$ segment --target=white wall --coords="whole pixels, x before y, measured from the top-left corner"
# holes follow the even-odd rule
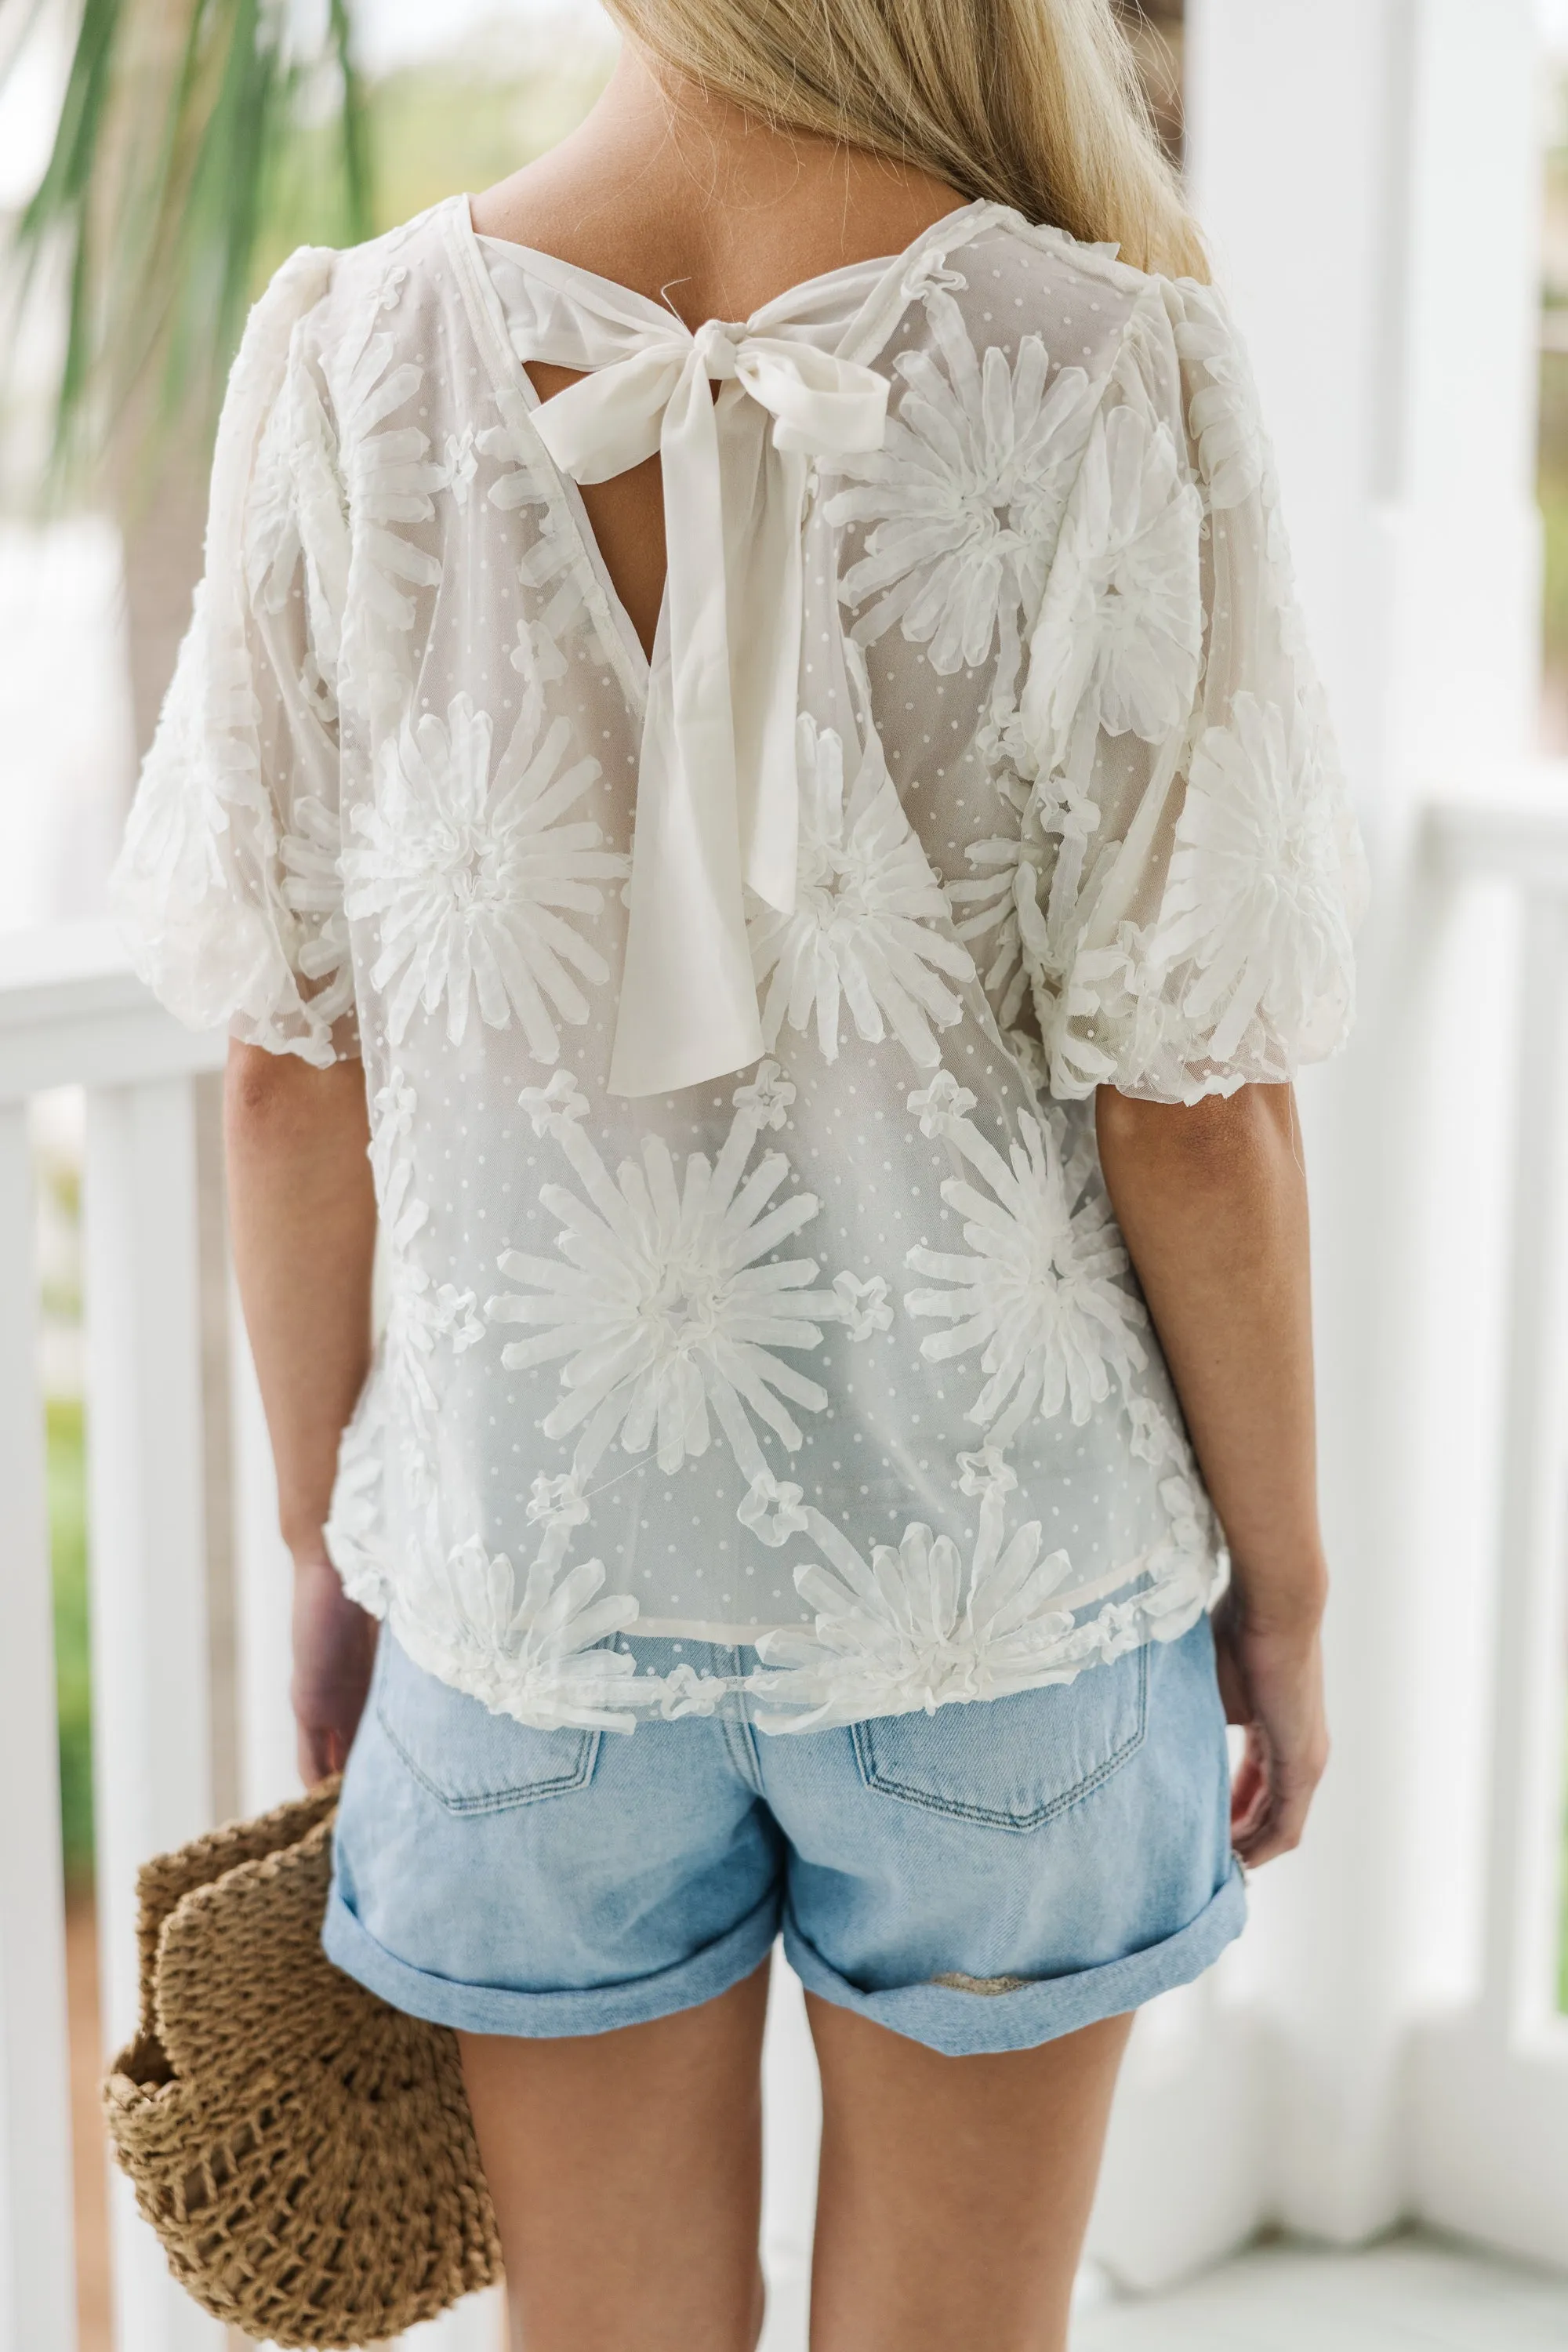
[[[1412,831],[1423,794],[1495,779],[1531,750],[1534,727],[1539,555],[1531,495],[1539,157],[1533,0],[1188,0],[1189,120],[1194,193],[1252,352],[1274,433],[1302,584],[1373,859],[1378,903],[1363,940],[1363,1026],[1348,1058],[1304,1088],[1316,1205],[1325,1517],[1337,1582],[1329,1643],[1336,1754],[1308,1846],[1257,1882],[1246,1981],[1271,2027],[1275,2206],[1292,2226],[1349,2240],[1393,2221],[1407,2194],[1402,2074],[1409,2024],[1426,2003],[1460,1990],[1474,1962],[1485,1731],[1479,1710],[1495,1526],[1495,1438],[1510,939],[1497,908],[1471,908],[1440,929]]]

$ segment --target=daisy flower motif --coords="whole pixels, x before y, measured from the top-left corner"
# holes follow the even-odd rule
[[[490,1710],[542,1730],[570,1725],[629,1731],[630,1710],[647,1696],[633,1689],[637,1664],[628,1652],[603,1646],[607,1637],[636,1621],[637,1604],[631,1596],[597,1600],[606,1572],[598,1559],[567,1566],[568,1524],[549,1526],[520,1593],[510,1559],[470,1538],[397,1597],[394,1630],[414,1661],[483,1703]]]
[[[1213,507],[1223,511],[1241,505],[1258,492],[1271,510],[1278,496],[1271,457],[1262,425],[1259,405],[1247,359],[1219,299],[1209,290],[1188,285],[1183,289],[1187,316],[1173,331],[1178,352],[1190,369],[1206,378],[1191,394],[1187,420]]]
[[[489,502],[503,512],[512,512],[528,504],[546,504],[548,498],[547,477],[540,443],[530,418],[529,404],[516,386],[507,386],[494,394],[502,423],[481,429],[475,437],[478,452],[499,462],[504,468],[489,485],[487,494]]]
[[[953,1539],[918,1522],[907,1526],[899,1547],[875,1545],[868,1561],[821,1513],[810,1513],[812,1537],[825,1561],[797,1568],[794,1581],[816,1616],[811,1631],[764,1633],[757,1645],[764,1666],[747,1682],[757,1698],[789,1704],[802,1711],[762,1722],[767,1730],[819,1729],[872,1716],[934,1711],[943,1704],[996,1698],[1053,1680],[1070,1680],[1079,1669],[1062,1654],[1074,1628],[1068,1554],[1059,1549],[1042,1558],[1042,1526],[1031,1520],[1007,1538],[1004,1485],[994,1481],[980,1500],[977,1535],[966,1563]]]
[[[735,1677],[701,1674],[683,1661],[658,1680],[657,1703],[660,1719],[672,1721],[692,1717],[711,1717],[735,1685]]]
[[[832,1286],[840,1303],[841,1318],[852,1343],[864,1340],[875,1332],[891,1328],[894,1313],[888,1301],[889,1285],[885,1277],[878,1276],[863,1279],[846,1270],[836,1277]]]
[[[587,610],[573,547],[563,534],[553,531],[546,513],[539,537],[518,562],[518,579],[528,598],[527,610],[518,625],[517,641],[509,658],[521,675],[552,682],[566,674],[567,661],[561,644],[584,620]]]
[[[762,996],[762,1033],[772,1046],[784,1023],[802,1032],[813,1024],[824,1059],[837,1059],[845,1007],[861,1040],[878,1044],[891,1031],[919,1066],[934,1066],[941,1057],[931,1026],[948,1027],[962,1018],[962,1003],[939,974],[962,983],[973,976],[968,952],[933,926],[948,919],[947,903],[898,797],[873,732],[846,801],[844,741],[803,712],[797,730],[801,796],[796,905],[789,916],[760,906],[748,922],[752,964]]]
[[[308,979],[322,983],[309,1000],[311,1016],[327,1029],[353,1006],[354,997],[349,934],[343,906],[340,830],[337,817],[318,797],[304,794],[294,805],[291,828],[279,844],[283,872],[279,894],[284,904],[300,919],[305,936],[294,957],[299,969]]]
[[[413,1141],[416,1105],[414,1090],[396,1072],[373,1100],[370,1155],[381,1221],[387,1244],[387,1308],[381,1352],[391,1389],[413,1421],[419,1459],[440,1403],[435,1376],[439,1350],[444,1345],[458,1355],[485,1336],[485,1327],[475,1312],[475,1293],[448,1283],[437,1285],[415,1252],[416,1238],[429,1223],[429,1205],[414,1192]]]
[[[959,1454],[958,1460],[961,1474],[959,1484],[961,1492],[969,1496],[984,1496],[994,1487],[1005,1493],[1014,1490],[1018,1483],[1016,1474],[1006,1463],[1001,1449],[994,1444],[988,1444],[973,1452]]]
[[[754,1119],[757,1129],[777,1131],[786,1125],[789,1112],[797,1096],[794,1082],[783,1077],[778,1062],[768,1056],[757,1064],[755,1079],[737,1088],[731,1097],[734,1107]]]
[[[519,1095],[519,1103],[529,1118],[533,1133],[537,1138],[552,1131],[552,1122],[557,1119],[578,1120],[587,1118],[589,1105],[573,1072],[558,1068],[544,1087],[524,1087]]]
[[[597,984],[608,979],[608,964],[565,916],[597,914],[602,905],[601,883],[627,872],[627,859],[600,847],[601,829],[589,819],[564,821],[600,775],[598,762],[585,758],[562,770],[572,730],[563,715],[544,727],[542,706],[531,696],[493,779],[490,717],[459,693],[443,721],[432,711],[405,722],[385,757],[375,799],[353,812],[353,837],[344,856],[346,912],[378,922],[381,949],[369,978],[386,995],[389,1035],[397,1044],[419,1006],[433,1015],[444,1003],[447,1039],[460,1044],[474,1003],[486,1024],[507,1028],[516,1015],[534,1058],[552,1063],[559,1055],[558,1021],[583,1024],[590,1009],[573,973]]]
[[[808,1522],[802,1506],[803,1489],[796,1483],[777,1481],[767,1472],[756,1475],[737,1510],[738,1520],[752,1531],[766,1545],[776,1549],[792,1535],[804,1531]]]
[[[395,1068],[387,1082],[378,1089],[370,1105],[370,1157],[380,1222],[390,1248],[403,1252],[429,1215],[427,1204],[415,1196],[412,1144],[416,1102],[415,1091],[402,1073]]]
[[[505,514],[537,507],[538,534],[518,562],[517,577],[527,599],[510,660],[523,677],[549,683],[565,675],[566,662],[560,641],[583,622],[587,613],[573,536],[550,504],[551,466],[544,460],[526,401],[510,386],[495,394],[502,422],[478,433],[477,449],[504,466],[488,489],[489,501]]]
[[[1095,422],[1042,601],[1020,707],[1018,728],[1043,773],[1067,760],[1076,730],[1097,728],[1153,742],[1185,726],[1195,695],[1204,645],[1199,564],[1203,506],[1197,488],[1183,478],[1174,442],[1165,427],[1123,404]]]
[[[898,623],[907,641],[926,646],[932,667],[943,676],[984,665],[1001,629],[1032,623],[1088,426],[1092,397],[1087,374],[1076,365],[1049,375],[1049,358],[1038,335],[1021,337],[1015,363],[994,344],[979,356],[953,296],[937,288],[925,303],[937,353],[904,352],[894,364],[906,387],[879,452],[841,467],[857,483],[831,499],[825,512],[832,524],[871,523],[864,554],[844,575],[839,593],[847,604],[866,606],[853,630],[858,644],[873,643]]]
[[[1047,935],[1043,911],[1056,852],[1047,829],[1041,824],[1038,797],[1014,778],[998,778],[999,794],[1018,819],[1018,834],[986,837],[969,844],[964,854],[976,875],[945,886],[957,937],[968,943],[988,939],[992,959],[981,980],[1001,1028],[1012,1030],[1029,992],[1032,972],[1043,969],[1047,958]]]
[[[762,1124],[756,1087],[742,1090],[730,1132],[714,1162],[694,1152],[679,1172],[662,1136],[645,1136],[640,1160],[624,1160],[613,1179],[568,1102],[542,1120],[576,1175],[580,1191],[545,1183],[540,1203],[562,1222],[557,1245],[565,1263],[504,1252],[500,1270],[523,1287],[491,1298],[484,1310],[492,1321],[532,1327],[534,1336],[507,1344],[501,1360],[521,1370],[563,1360],[561,1400],[541,1424],[552,1440],[580,1432],[573,1475],[584,1479],[615,1438],[632,1455],[654,1446],[659,1470],[671,1473],[709,1448],[715,1421],[749,1481],[767,1473],[753,1423],[759,1423],[793,1452],[804,1442],[789,1406],[819,1412],[828,1402],[826,1391],[782,1360],[781,1351],[813,1350],[841,1311],[834,1294],[810,1289],[819,1269],[812,1258],[772,1259],[771,1255],[819,1213],[812,1193],[778,1194],[790,1171],[784,1154],[770,1150],[749,1165]]]
[[[354,595],[345,603],[343,667],[378,707],[399,695],[416,606],[414,591],[440,584],[440,558],[409,535],[406,525],[429,522],[435,515],[434,495],[448,481],[446,465],[431,457],[429,438],[417,425],[389,422],[414,401],[424,381],[424,369],[412,360],[393,364],[394,336],[368,309],[361,330],[330,349],[323,362],[337,430],[343,508],[354,520]]]
[[[935,1363],[979,1351],[984,1383],[966,1417],[985,1428],[990,1447],[1004,1448],[1031,1415],[1050,1420],[1068,1403],[1075,1424],[1087,1423],[1093,1405],[1107,1399],[1113,1372],[1124,1390],[1147,1359],[1138,1334],[1145,1320],[1142,1306],[1121,1282],[1129,1265],[1102,1189],[1092,1182],[1093,1153],[1086,1138],[1065,1166],[1052,1126],[1026,1111],[1005,1161],[965,1116],[935,1117],[932,1122],[988,1190],[963,1177],[946,1180],[940,1188],[947,1206],[963,1215],[970,1255],[915,1246],[906,1255],[911,1268],[952,1287],[907,1293],[905,1307],[915,1317],[942,1318],[954,1328],[922,1339],[921,1354]]]
[[[432,1377],[439,1348],[446,1343],[456,1356],[485,1337],[485,1326],[476,1313],[476,1296],[471,1288],[459,1289],[450,1283],[436,1286],[427,1271],[411,1257],[395,1257],[389,1269],[387,1310],[384,1344],[387,1372],[395,1388],[427,1426],[439,1410],[439,1396]]]
[[[575,1480],[569,1473],[552,1477],[542,1472],[535,1475],[525,1513],[530,1523],[551,1525],[562,1520],[571,1525],[583,1524],[590,1517],[589,1507]]]
[[[950,1071],[940,1070],[927,1087],[910,1093],[906,1107],[918,1117],[921,1133],[929,1139],[945,1135],[950,1122],[963,1119],[966,1113],[975,1108],[977,1099],[972,1091],[961,1086]]]
[[[466,507],[470,488],[478,469],[478,460],[475,451],[475,432],[472,425],[465,425],[462,436],[447,435],[440,467],[440,488],[449,490],[459,508]]]
[[[1313,1058],[1331,1049],[1350,1014],[1352,947],[1340,788],[1324,765],[1321,740],[1299,717],[1289,732],[1280,709],[1243,692],[1234,698],[1228,725],[1206,730],[1194,755],[1165,890],[1150,946],[1151,961],[1161,971],[1189,963],[1195,973],[1180,995],[1183,1013],[1213,1027],[1205,1050],[1215,1064],[1231,1062],[1255,1023],[1300,1055]]]

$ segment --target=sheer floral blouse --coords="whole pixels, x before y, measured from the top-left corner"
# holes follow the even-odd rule
[[[1224,1549],[1097,1166],[1094,1089],[1189,1104],[1331,1053],[1349,1024],[1360,854],[1293,597],[1273,475],[1243,353],[1212,290],[1150,277],[991,202],[954,210],[899,256],[815,278],[744,320],[688,329],[665,307],[541,253],[477,236],[462,196],[353,251],[298,251],[254,309],[229,384],[214,467],[205,573],[131,821],[115,887],[141,971],[180,1017],[316,1065],[363,1055],[386,1301],[374,1366],[343,1443],[327,1540],[348,1590],[433,1674],[530,1725],[608,1725],[736,1706],[779,1733],[1019,1692],[1183,1633],[1218,1591]],[[659,451],[669,570],[651,664],[603,567],[579,492]],[[692,1637],[731,1670],[643,1671],[636,1634]],[[584,372],[541,406],[522,362]]]

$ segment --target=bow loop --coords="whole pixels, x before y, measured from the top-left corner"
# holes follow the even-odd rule
[[[606,480],[653,456],[660,447],[660,422],[688,362],[688,346],[674,335],[592,372],[542,404],[534,414],[535,429],[555,465],[580,483],[591,485]]]
[[[807,461],[875,450],[883,441],[889,386],[881,374],[811,344],[710,319],[695,331],[644,320],[630,355],[602,365],[540,406],[534,420],[547,452],[581,483],[597,483],[659,452],[668,570],[643,731],[623,975],[608,1081],[611,1092],[631,1096],[674,1091],[753,1064],[764,1050],[746,929],[744,887],[785,914],[795,907],[799,849],[795,742],[804,600],[801,553]]]

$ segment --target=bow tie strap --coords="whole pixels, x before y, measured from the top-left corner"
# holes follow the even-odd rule
[[[665,410],[689,361],[689,348],[672,340],[666,345],[656,344],[607,365],[552,395],[535,412],[535,427],[555,464],[579,482],[592,485],[608,479],[655,455],[659,450],[661,424]]]
[[[696,332],[639,324],[631,352],[599,367],[540,406],[534,420],[548,453],[581,483],[599,483],[658,451],[662,470],[668,582],[651,669],[639,768],[626,954],[609,1078],[610,1091],[629,1096],[668,1092],[750,1066],[764,1050],[746,931],[743,884],[784,913],[794,909],[798,849],[798,786],[795,750],[802,628],[801,541],[807,460],[875,449],[882,441],[889,386],[877,372],[802,343],[711,320]]]

